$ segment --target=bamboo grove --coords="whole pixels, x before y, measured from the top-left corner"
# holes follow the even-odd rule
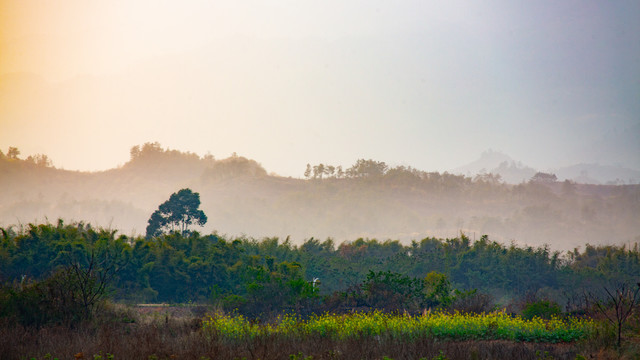
[[[68,224],[59,223],[31,224],[20,229],[12,228],[0,229],[0,277],[4,291],[0,301],[10,301],[6,290],[56,277],[63,278],[66,271],[90,266],[95,276],[89,280],[102,284],[108,280],[108,290],[114,299],[131,303],[152,302],[181,303],[192,302],[214,304],[228,311],[235,310],[250,316],[288,311],[306,314],[359,309],[378,309],[418,313],[428,308],[459,309],[476,306],[480,312],[509,305],[526,298],[544,298],[568,311],[579,312],[588,300],[583,294],[596,291],[609,284],[627,282],[635,284],[640,273],[640,252],[637,246],[589,246],[566,253],[554,252],[547,247],[521,247],[493,242],[485,235],[475,242],[463,234],[451,239],[428,238],[406,244],[391,240],[359,239],[338,244],[331,240],[308,239],[299,245],[276,238],[226,238],[217,234],[201,235],[195,232],[185,236],[175,233],[149,238],[119,235],[114,231],[79,223]]]

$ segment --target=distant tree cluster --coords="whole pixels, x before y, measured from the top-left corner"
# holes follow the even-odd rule
[[[189,152],[183,152],[176,150],[165,149],[157,142],[147,142],[141,146],[137,145],[132,147],[130,150],[130,161],[132,162],[139,161],[147,159],[151,159],[170,156],[171,157],[177,157],[181,158],[188,157],[200,159],[197,154]]]
[[[537,172],[530,180],[530,182],[535,183],[554,183],[558,180],[556,175],[551,173]]]
[[[266,170],[257,162],[238,155],[234,153],[229,158],[216,161],[203,172],[202,178],[208,180],[219,180],[232,179],[240,177],[259,178],[267,176]]]
[[[387,163],[371,160],[358,159],[354,165],[344,171],[341,166],[325,165],[321,163],[315,166],[307,165],[304,175],[307,179],[321,179],[324,177],[341,179],[342,178],[353,178],[376,177],[384,176],[388,169]]]
[[[325,177],[332,178],[344,178],[345,174],[341,166],[325,165],[321,163],[312,167],[310,164],[308,164],[304,173],[305,178],[310,179],[321,179]]]
[[[17,160],[19,155],[20,155],[20,151],[15,147],[9,147],[6,156],[8,159]],[[2,154],[2,153],[0,150],[0,154]]]
[[[400,172],[404,171],[413,172],[414,169],[401,166],[390,169],[388,165],[384,162],[372,160],[358,159],[355,164],[345,170],[340,166],[326,165],[321,163],[313,166],[311,164],[307,164],[304,174],[305,178],[310,179],[314,179],[333,178],[337,179],[352,178],[378,178],[382,177],[388,173]]]
[[[52,162],[47,155],[41,154],[29,155],[25,160],[21,160],[19,157],[21,153],[17,147],[9,147],[6,156],[0,149],[0,160],[5,159],[12,161],[23,161],[26,163],[31,164],[42,167],[51,167],[53,166]]]
[[[336,178],[336,179],[353,178],[381,178],[388,175],[391,177],[398,177],[399,175],[412,176],[422,179],[427,179],[441,174],[430,172],[426,172],[403,166],[399,166],[391,168],[384,162],[372,160],[358,159],[355,164],[344,171],[341,166],[326,165],[322,163],[315,165],[307,164],[304,174],[304,178],[311,179]],[[501,176],[497,174],[482,172],[473,178],[473,182],[488,183],[496,185],[504,183]],[[544,183],[549,184],[557,182],[557,176],[550,173],[538,172],[530,178],[530,183]],[[461,175],[452,175],[445,172],[442,176],[457,177],[468,182],[469,178]]]

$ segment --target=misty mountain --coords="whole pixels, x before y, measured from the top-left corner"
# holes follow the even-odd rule
[[[495,174],[500,175],[505,182],[511,184],[517,184],[529,181],[538,171],[555,174],[559,181],[569,180],[576,183],[583,184],[607,184],[611,185],[628,184],[640,184],[640,171],[624,167],[619,165],[579,164],[553,169],[535,169],[524,164],[499,151],[487,150],[481,154],[480,158],[470,163],[452,170],[453,174],[462,174],[469,177],[473,177],[479,174]]]
[[[578,164],[554,170],[549,170],[557,175],[559,179],[569,179],[577,183],[590,184],[640,184],[640,171],[620,166],[611,166],[595,164]]]
[[[513,158],[499,151],[487,150],[481,154],[480,158],[470,163],[452,170],[453,174],[462,174],[471,177],[481,174],[491,173],[500,175],[505,182],[512,184],[517,184],[528,181],[537,171],[534,169],[514,160]]]
[[[290,237],[295,244],[312,237],[322,239],[331,237],[339,241],[367,238],[409,240],[430,237],[452,238],[463,231],[472,238],[485,234],[498,241],[533,245],[550,244],[553,248],[566,249],[591,244],[625,243],[640,240],[640,185],[588,185],[566,182],[506,184],[488,173],[476,177],[424,171],[404,166],[390,167],[382,162],[360,159],[349,169],[323,164],[310,166],[306,180],[272,175],[256,161],[237,155],[224,159],[165,149],[155,142],[131,148],[130,161],[117,168],[100,172],[82,172],[61,170],[25,159],[0,154],[0,226],[20,225],[59,218],[89,222],[94,225],[117,229],[126,234],[143,234],[151,213],[174,192],[186,187],[200,193],[201,207],[210,219],[205,227],[196,229],[206,234],[214,231],[232,236],[243,235],[259,238],[267,236]],[[508,160],[494,156],[500,162],[498,166]]]

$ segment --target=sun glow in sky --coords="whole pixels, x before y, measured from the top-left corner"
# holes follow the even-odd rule
[[[128,160],[130,146],[153,140],[173,149],[225,157],[234,152],[259,161],[266,169],[282,175],[301,176],[306,164],[321,162],[348,166],[363,157],[440,172],[471,161],[488,148],[498,149],[527,164],[544,169],[582,162],[596,162],[640,168],[640,13],[640,4],[635,1],[538,1],[525,4],[506,0],[472,3],[465,1],[426,2],[422,1],[126,1],[0,1],[0,150],[16,145],[24,154],[47,153],[57,167],[85,170],[110,169]]]

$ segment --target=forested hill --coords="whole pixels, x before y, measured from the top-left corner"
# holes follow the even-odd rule
[[[0,227],[58,219],[90,221],[94,225],[118,229],[123,233],[143,233],[150,215],[171,193],[186,187],[200,193],[203,209],[209,219],[206,228],[198,229],[202,234],[214,231],[231,236],[242,234],[259,238],[267,236],[290,237],[295,244],[312,237],[323,239],[331,237],[338,241],[366,238],[410,240],[430,237],[455,238],[462,231],[472,238],[487,234],[493,239],[507,244],[512,241],[534,245],[549,244],[556,249],[569,249],[586,244],[620,244],[640,241],[640,185],[588,185],[553,181],[552,177],[540,176],[528,182],[516,185],[505,184],[500,178],[489,174],[473,177],[422,171],[408,167],[389,167],[385,163],[372,160],[359,160],[350,168],[320,164],[308,166],[304,179],[285,178],[270,174],[255,161],[236,155],[223,159],[164,149],[157,142],[131,148],[131,159],[121,167],[103,172],[86,173],[53,168],[44,155],[21,159],[16,151],[0,154]]]

